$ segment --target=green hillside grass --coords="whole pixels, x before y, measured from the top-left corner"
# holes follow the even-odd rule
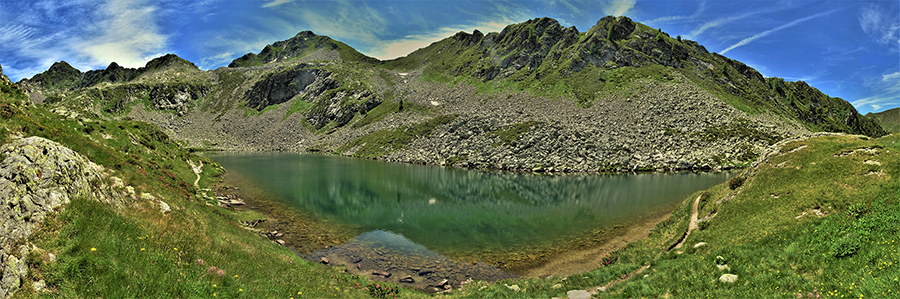
[[[202,160],[205,166],[199,185],[204,188],[219,182],[223,170],[212,160],[192,154],[153,125],[137,122],[117,122],[68,120],[39,107],[24,105],[28,97],[18,90],[4,84],[0,93],[0,143],[10,142],[12,134],[43,137],[61,143],[109,169],[138,191],[154,194],[172,207],[172,212],[163,215],[152,203],[137,201],[135,205],[118,210],[87,198],[75,199],[63,209],[49,215],[39,229],[27,242],[41,248],[25,257],[30,268],[28,279],[15,298],[49,297],[54,298],[121,298],[136,297],[159,298],[215,298],[360,298],[371,297],[366,278],[343,274],[339,269],[326,267],[302,259],[293,252],[241,227],[237,223],[249,216],[210,205],[192,183],[196,177],[186,162]],[[29,286],[38,279],[46,282],[48,292],[35,293]],[[375,294],[391,284],[370,288]],[[50,262],[50,253],[58,258]]]

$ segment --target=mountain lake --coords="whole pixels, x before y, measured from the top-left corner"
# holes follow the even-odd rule
[[[518,276],[543,277],[550,275],[570,275],[600,266],[599,247],[608,248],[611,242],[626,243],[640,239],[630,228],[640,226],[647,231],[666,218],[675,206],[697,191],[725,181],[739,172],[731,171],[656,173],[542,174],[460,169],[447,167],[404,164],[317,154],[212,152],[204,154],[251,184],[272,194],[271,199],[327,222],[347,228],[356,236],[337,245],[309,252],[297,252],[310,260],[319,261],[324,257],[332,264],[345,266],[352,272],[394,282],[409,275],[417,287],[434,286],[444,279],[456,284],[471,278],[489,281]]]

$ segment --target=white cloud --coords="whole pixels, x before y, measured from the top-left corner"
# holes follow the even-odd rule
[[[772,29],[764,31],[742,40],[737,43],[730,46],[721,52],[720,54],[725,54],[731,50],[738,47],[745,45],[756,40],[767,36],[775,32],[789,28],[795,26],[812,19],[830,14],[841,9],[836,9],[829,11],[820,13],[809,16],[795,20],[785,24]]]
[[[700,2],[698,8],[692,15],[688,16],[667,16],[654,19],[643,22],[646,23],[653,24],[660,23],[664,23],[676,21],[686,20],[691,21],[699,17],[705,10],[705,2]]]
[[[860,11],[859,22],[862,29],[867,35],[878,43],[888,45],[892,51],[897,51],[900,46],[900,17],[895,13],[884,12],[874,4],[870,4],[863,7]]]
[[[602,11],[607,15],[620,16],[625,15],[636,5],[636,0],[615,0],[613,1],[603,1],[599,3]]]
[[[738,15],[719,18],[704,23],[699,27],[691,32],[686,38],[693,39],[707,30],[713,28],[735,21],[746,18],[759,13],[763,11],[757,11],[755,12],[751,12]]]
[[[114,61],[123,66],[130,67],[141,67],[149,60],[162,53],[167,43],[168,37],[160,33],[154,18],[156,7],[144,4],[142,0],[120,0],[107,3],[103,9],[101,19],[95,28],[99,36],[85,40],[77,40],[72,43],[74,50],[88,58],[88,63],[95,66],[107,64]]]
[[[273,0],[263,5],[262,7],[267,7],[265,8],[272,7],[273,7],[288,3],[293,2],[295,1],[293,0]]]

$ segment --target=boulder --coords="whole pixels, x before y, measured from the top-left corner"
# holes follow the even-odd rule
[[[737,275],[731,274],[724,274],[719,277],[719,281],[726,283],[733,283],[737,281],[738,277]]]
[[[592,295],[588,292],[584,290],[571,290],[567,292],[567,298],[570,299],[590,299]]]

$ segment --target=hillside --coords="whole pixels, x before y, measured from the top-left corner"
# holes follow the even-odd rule
[[[876,113],[867,113],[866,117],[873,119],[877,122],[887,131],[891,133],[900,133],[900,108],[896,108]]]
[[[400,298],[423,298],[431,296],[410,290],[397,290],[395,284],[370,285],[368,280],[303,260],[290,251],[237,224],[264,216],[209,206],[211,187],[221,180],[222,170],[213,161],[191,154],[152,125],[138,122],[65,117],[30,104],[21,89],[0,77],[0,185],[4,191],[21,190],[27,197],[0,196],[0,213],[23,217],[4,217],[1,261],[4,265],[0,296],[14,292],[16,298],[49,297],[129,297],[138,294],[149,297],[247,297],[382,298],[388,291]],[[606,265],[583,274],[542,279],[515,279],[492,283],[476,282],[443,296],[449,298],[546,298],[593,292],[592,298],[646,297],[723,298],[817,296],[827,298],[897,296],[895,279],[899,274],[900,256],[896,251],[900,204],[898,177],[900,140],[894,135],[874,139],[863,136],[824,134],[786,139],[771,146],[733,181],[691,195],[645,239],[617,250],[604,259]],[[697,228],[685,237],[691,219],[699,219]],[[326,227],[315,227],[311,230],[335,234]],[[203,161],[197,174],[192,164]],[[48,167],[66,167],[67,171],[54,171]],[[198,178],[198,186],[186,183]],[[672,248],[683,241],[684,247]]]
[[[730,168],[746,166],[768,146],[786,137],[810,132],[829,131],[880,136],[886,133],[875,121],[861,115],[843,99],[829,97],[803,82],[787,82],[779,78],[765,78],[742,63],[708,51],[701,45],[631,21],[626,17],[605,17],[585,32],[562,27],[554,19],[542,18],[508,26],[501,33],[459,33],[393,61],[379,61],[365,56],[342,43],[307,31],[234,60],[227,68],[201,72],[191,65],[148,67],[123,71],[112,64],[107,70],[82,73],[61,62],[33,78],[20,82],[34,99],[63,114],[94,115],[108,119],[140,120],[157,124],[176,139],[188,141],[195,148],[241,150],[315,151],[409,163],[526,171],[577,172]],[[173,55],[154,60],[183,61]]]
[[[604,259],[606,266],[573,276],[472,283],[442,296],[449,298],[564,298],[568,292],[594,292],[593,298],[650,297],[700,298],[795,297],[897,297],[898,256],[898,137],[884,133],[842,100],[828,97],[804,83],[765,78],[761,86],[751,70],[694,46],[684,58],[649,55],[635,49],[676,41],[663,33],[623,19],[604,19],[585,33],[553,27],[554,20],[540,19],[510,26],[502,33],[461,33],[398,60],[384,62],[347,58],[333,46],[277,54],[278,61],[203,71],[173,55],[154,60],[143,68],[129,69],[111,65],[105,70],[82,72],[62,62],[36,77],[13,84],[0,72],[0,190],[2,220],[0,296],[33,297],[146,297],[353,298],[379,297],[422,298],[433,296],[370,281],[307,261],[241,224],[267,217],[253,212],[237,212],[216,206],[224,169],[186,148],[214,149],[319,151],[405,162],[535,171],[590,171],[748,167],[736,179],[690,196],[645,239],[615,251]],[[325,247],[345,240],[344,234],[320,219],[302,218],[307,243],[286,245],[296,248]],[[613,50],[568,57],[585,49],[586,39]],[[826,130],[865,133],[869,136],[809,132]],[[692,58],[712,72],[698,74]]]
[[[29,102],[21,87],[10,82],[0,69],[0,233],[0,298],[58,297],[63,298],[113,298],[138,297],[158,298],[235,297],[266,298],[300,296],[319,298],[365,298],[369,291],[351,286],[368,283],[364,278],[346,275],[302,259],[291,250],[242,225],[243,221],[267,219],[258,212],[239,212],[219,207],[217,197],[224,170],[212,160],[191,153],[152,124],[132,121],[108,121],[84,115],[69,117],[56,114]],[[293,248],[323,247],[344,236],[336,229],[328,227],[319,219],[305,219],[307,233],[297,237],[308,241],[289,244]],[[256,229],[270,229],[266,224]]]

